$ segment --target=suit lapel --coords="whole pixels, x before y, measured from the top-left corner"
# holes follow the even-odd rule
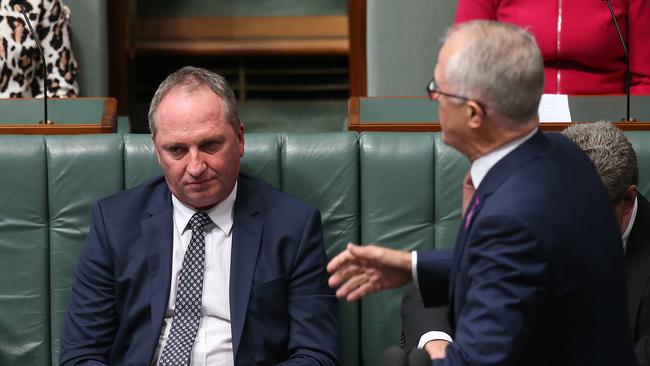
[[[628,303],[630,320],[632,328],[634,331],[637,316],[643,295],[650,276],[650,204],[640,193],[637,197],[638,201],[637,215],[628,240],[626,254],[626,268],[628,279]]]
[[[451,319],[455,323],[455,318],[459,310],[454,307],[460,305],[456,298],[456,280],[458,276],[457,272],[459,269],[466,249],[468,237],[473,225],[477,220],[482,209],[492,193],[497,190],[504,180],[515,172],[515,170],[536,157],[544,151],[549,145],[549,141],[540,129],[534,135],[495,164],[488,172],[478,187],[465,215],[462,219],[454,250],[453,264],[451,270],[451,276],[449,296],[450,296],[450,307],[453,311]],[[459,296],[463,296],[465,289],[459,289]]]
[[[238,184],[238,190],[234,208],[234,219],[231,261],[230,290],[231,325],[233,341],[233,353],[236,359],[237,354],[243,332],[250,295],[262,237],[263,223],[261,212],[261,204],[256,200],[259,196],[250,180],[241,175]]]
[[[155,349],[163,325],[164,315],[169,299],[171,280],[171,268],[173,244],[173,226],[171,196],[163,181],[162,185],[154,194],[148,211],[150,216],[141,222],[142,237],[145,248],[150,278],[150,299],[152,334],[155,341],[152,349]]]

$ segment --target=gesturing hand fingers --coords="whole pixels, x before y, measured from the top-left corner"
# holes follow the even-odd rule
[[[343,265],[335,272],[330,276],[328,283],[330,287],[335,288],[340,286],[344,283],[349,280],[349,278],[361,273],[362,270],[360,266],[359,266],[353,262],[348,262]]]
[[[356,245],[352,243],[348,243],[346,250],[343,251],[337,255],[328,263],[327,268],[328,273],[332,274],[336,272],[347,263],[352,261],[357,258],[350,250],[351,247],[355,247]]]
[[[400,287],[410,279],[411,263],[411,254],[406,252],[381,247],[373,245],[359,246],[350,243],[345,250],[331,260],[326,268],[331,275],[328,282],[330,287],[337,288],[336,295],[340,298],[345,298],[349,301],[354,301],[369,293],[388,288]]]
[[[361,271],[357,271],[355,274],[348,277],[342,283],[336,292],[336,296],[340,298],[347,298],[349,294],[353,292],[365,283],[367,282],[367,278],[366,274]]]
[[[346,295],[346,300],[352,302],[350,301],[355,301],[364,297],[364,296],[377,290],[373,283],[366,281],[364,281],[361,285],[356,288]],[[338,296],[338,290],[336,295]]]

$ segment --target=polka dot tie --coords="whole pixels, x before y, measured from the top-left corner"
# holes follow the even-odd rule
[[[206,225],[212,222],[208,215],[198,211],[191,218],[189,224],[192,229],[192,235],[189,246],[184,256],[177,287],[174,312],[171,329],[163,350],[160,360],[159,365],[164,366],[184,366],[190,364],[191,353],[197,333],[200,321],[205,259],[205,234],[204,229]]]

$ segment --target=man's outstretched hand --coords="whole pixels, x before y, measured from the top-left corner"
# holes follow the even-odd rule
[[[349,301],[357,300],[372,292],[400,287],[412,280],[411,268],[412,264],[411,253],[373,245],[361,246],[350,243],[345,250],[332,259],[327,266],[327,270],[330,274],[329,285],[333,288],[337,288],[336,294],[337,298],[345,298]]]

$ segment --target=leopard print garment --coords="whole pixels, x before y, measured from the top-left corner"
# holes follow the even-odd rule
[[[36,44],[20,11],[19,2],[23,2],[34,29],[39,36],[46,60],[48,75],[47,84],[48,96],[55,97],[69,97],[78,95],[78,87],[76,81],[77,63],[72,52],[70,42],[69,9],[58,0],[0,0],[0,97],[4,98],[23,97],[42,97],[43,91],[42,63]]]

